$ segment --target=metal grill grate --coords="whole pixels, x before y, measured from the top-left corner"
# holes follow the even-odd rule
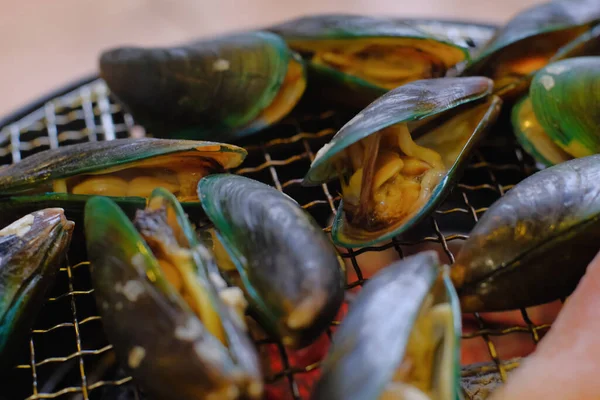
[[[92,286],[87,261],[71,259],[60,272],[58,282],[44,307],[18,364],[6,379],[10,383],[9,398],[32,399],[62,398],[66,399],[141,398],[132,380],[116,367],[112,347],[103,335],[101,321],[94,304]],[[437,211],[405,236],[380,246],[340,251],[348,266],[349,276],[348,293],[365,282],[377,265],[427,249],[436,249],[445,262],[452,263],[457,248],[487,207],[519,181],[536,170],[533,162],[519,147],[512,136],[505,130],[491,133],[478,148],[460,183]],[[300,183],[316,153],[351,116],[338,111],[319,110],[297,113],[264,133],[241,142],[249,154],[242,167],[234,172],[270,184],[294,198],[328,231],[339,202],[339,185],[335,183],[313,188],[302,188]],[[48,101],[33,112],[0,128],[0,165],[16,162],[38,151],[85,141],[108,140],[141,133],[134,126],[133,118],[111,101],[103,81],[95,80]],[[506,379],[506,374],[518,364],[518,358],[507,360],[503,346],[511,347],[509,341],[495,339],[527,334],[533,347],[550,325],[534,323],[526,310],[521,310],[521,320],[510,326],[500,326],[475,313],[473,317],[473,329],[463,333],[463,346],[470,346],[475,340],[487,348],[488,362],[462,367],[466,399],[477,398],[496,382]],[[265,377],[271,391],[285,398],[305,398],[310,389],[310,380],[319,369],[314,350],[324,346],[331,339],[329,332],[307,351],[291,352],[269,337],[257,340],[261,353],[276,357]],[[444,25],[444,32],[458,41],[477,45],[491,36],[493,29],[478,26],[455,25],[450,30]],[[434,32],[442,26],[423,20],[419,25]],[[334,320],[332,330],[340,322]]]

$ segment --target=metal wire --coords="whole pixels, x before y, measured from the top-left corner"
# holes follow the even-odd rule
[[[96,312],[88,269],[89,263],[84,261],[61,269],[58,293],[50,295],[44,310],[49,309],[45,323],[38,323],[32,331],[23,359],[15,368],[16,398],[32,400],[57,398],[84,399],[101,398],[103,389],[135,385],[132,378],[114,373],[101,373],[107,369],[102,357],[114,357],[111,344],[103,337],[100,318]],[[479,147],[463,178],[443,205],[410,236],[397,238],[385,244],[357,249],[339,249],[354,277],[348,282],[349,298],[352,289],[363,284],[370,274],[364,260],[368,256],[371,264],[376,257],[386,254],[398,259],[418,251],[425,246],[435,249],[451,263],[454,259],[453,245],[467,239],[470,230],[488,206],[536,168],[532,162],[509,135],[491,137]],[[244,145],[249,154],[243,166],[234,172],[270,184],[294,198],[329,232],[331,219],[335,214],[340,200],[338,184],[324,184],[319,188],[303,188],[300,183],[317,150],[330,139],[348,118],[338,112],[327,110],[293,116]],[[96,80],[58,97],[21,119],[0,128],[0,165],[17,162],[35,152],[74,143],[128,137],[134,126],[133,118],[111,102],[104,81]],[[496,372],[503,381],[518,362],[514,360],[506,361],[501,358],[502,350],[492,338],[529,334],[534,345],[550,326],[546,324],[535,325],[525,310],[521,310],[523,322],[509,326],[498,326],[487,322],[485,317],[475,314],[476,330],[463,334],[463,344],[480,339],[487,349],[491,363],[474,366],[464,366],[463,379],[470,379],[479,372],[483,373]],[[298,399],[305,397],[309,390],[304,379],[319,369],[318,359],[298,363],[298,354],[289,351],[271,338],[262,338],[256,341],[261,351],[274,350],[280,357],[279,370],[269,370],[265,380],[269,385],[279,387],[284,382],[282,397]],[[452,30],[454,37],[467,43],[481,43],[493,31],[471,27]],[[429,21],[421,24],[432,32],[448,29]],[[61,345],[56,344],[57,336],[66,337]],[[329,329],[325,339],[330,341],[332,333]],[[332,323],[332,329],[341,322],[337,320]],[[62,312],[49,312],[58,309]]]

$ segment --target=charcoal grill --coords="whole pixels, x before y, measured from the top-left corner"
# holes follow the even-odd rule
[[[112,347],[103,334],[102,323],[95,306],[87,260],[68,259],[59,275],[58,283],[48,298],[17,364],[6,376],[0,377],[2,396],[11,399],[132,399],[143,398],[133,380],[116,365]],[[453,262],[456,245],[465,240],[472,227],[491,204],[522,179],[536,171],[535,163],[518,145],[507,128],[490,134],[474,152],[463,178],[448,199],[426,220],[406,235],[381,246],[340,251],[355,278],[348,282],[348,290],[365,283],[365,263],[384,253],[400,258],[426,248],[437,250],[447,263]],[[0,122],[0,166],[13,163],[42,150],[85,141],[109,140],[143,134],[135,125],[134,119],[111,100],[108,89],[100,78],[89,77],[55,93]],[[337,183],[306,189],[299,184],[315,154],[351,116],[339,109],[299,110],[273,128],[238,143],[246,148],[249,154],[243,165],[234,172],[269,184],[293,197],[328,231],[339,202]],[[518,366],[519,359],[502,359],[503,350],[494,339],[501,336],[529,335],[534,346],[550,325],[536,325],[525,310],[521,310],[522,322],[513,326],[497,328],[480,315],[473,315],[478,329],[463,334],[463,341],[483,341],[489,354],[489,362],[463,366],[463,382],[466,399],[483,398],[486,390],[506,379],[508,372]],[[267,371],[266,382],[286,398],[304,399],[310,388],[306,386],[306,377],[318,370],[318,359],[300,363],[277,341],[267,338],[258,341],[259,348],[272,350],[281,358],[272,371]],[[446,21],[414,20],[416,25],[435,34],[442,34],[457,42],[474,48],[488,39],[495,31],[494,26]],[[479,389],[479,397],[471,395]],[[334,320],[332,328],[340,322]]]

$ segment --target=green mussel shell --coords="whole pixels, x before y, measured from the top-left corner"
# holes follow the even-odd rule
[[[496,88],[508,93],[521,92],[527,89],[527,85],[518,83],[523,77],[541,67],[562,47],[588,30],[600,20],[600,2],[593,0],[563,0],[548,2],[529,8],[515,16],[485,44],[464,71],[463,75],[481,75],[493,78],[496,82]],[[505,70],[506,66],[516,62],[524,63],[517,69]],[[504,86],[515,86],[514,90],[507,90]]]
[[[52,286],[70,242],[73,224],[65,218],[63,210],[58,208],[49,208],[29,214],[0,230],[0,369],[9,368],[16,350],[28,340],[35,319],[43,304],[48,289]]]
[[[196,172],[204,174],[223,171],[241,164],[247,153],[244,149],[231,145],[211,142],[144,138],[142,139],[120,139],[108,141],[82,143],[45,151],[30,156],[17,163],[0,170],[0,223],[8,224],[12,218],[20,217],[42,208],[55,207],[64,208],[68,218],[76,222],[76,230],[83,226],[83,212],[86,202],[93,193],[107,195],[111,195],[98,186],[84,194],[72,194],[74,183],[62,188],[63,192],[56,192],[53,183],[58,180],[86,179],[105,174],[110,175],[115,171],[130,180],[137,175],[127,176],[127,171],[141,166],[151,169],[152,174],[165,174],[190,160],[194,161],[185,174],[186,179],[199,180],[201,175],[195,176]],[[111,197],[132,217],[135,211],[145,207],[145,199],[137,194],[130,196],[115,195]],[[183,206],[188,214],[197,222],[204,214],[195,194],[195,182],[190,190],[191,198],[183,202]],[[159,186],[164,182],[156,181],[152,185]],[[146,184],[151,191],[154,186]]]
[[[353,49],[358,47],[381,46],[389,47],[387,52],[392,54],[394,48],[408,48],[416,50],[431,61],[430,76],[422,76],[416,79],[445,76],[446,71],[457,64],[469,59],[468,50],[450,41],[429,34],[404,21],[373,17],[344,14],[328,14],[297,18],[267,29],[281,36],[293,50],[300,52],[304,56],[310,58],[312,53],[318,50],[335,49]],[[321,63],[308,61],[309,77],[309,90],[317,97],[323,97],[352,106],[363,107],[389,90],[382,86],[368,80]],[[409,67],[404,64],[390,65],[390,70],[401,70]],[[374,57],[382,57],[377,53]]]
[[[532,107],[530,98],[527,96],[519,101],[512,109],[511,119],[514,133],[518,141],[526,152],[532,156],[536,161],[546,167],[558,164],[573,158],[555,143],[550,138],[537,119]]]
[[[244,149],[233,145],[212,142],[160,139],[143,138],[141,139],[119,139],[108,141],[89,142],[66,146],[37,153],[7,167],[0,170],[0,196],[37,191],[46,184],[58,179],[63,179],[79,175],[92,175],[119,168],[134,167],[144,161],[161,156],[175,156],[181,153],[188,153],[195,157],[206,159],[214,170],[221,170],[238,166],[244,159],[247,153]]]
[[[461,312],[458,299],[449,277],[447,268],[441,268],[436,252],[426,251],[394,263],[375,275],[360,291],[333,337],[330,350],[321,367],[321,378],[316,384],[311,399],[316,400],[353,400],[382,398],[383,393],[399,395],[393,398],[429,398],[452,400],[461,399],[459,382],[460,367]],[[400,369],[406,357],[409,363],[425,365],[420,372],[428,376],[405,382],[393,380],[396,373]],[[417,335],[419,344],[427,343],[432,348],[431,354],[415,345],[410,335]],[[413,377],[417,375],[408,372],[405,376]],[[420,324],[430,324],[429,329]]]
[[[540,124],[554,142],[573,157],[584,157],[600,152],[600,75],[600,57],[578,57],[555,62],[542,69],[535,75],[530,88],[530,96],[533,109]]]
[[[600,25],[599,25],[579,36],[559,49],[549,61],[551,63],[564,59],[585,56],[596,56],[600,55]]]
[[[520,182],[492,205],[479,220],[461,249],[451,270],[452,278],[460,297],[463,312],[499,311],[534,306],[568,296],[576,286],[592,259],[599,252],[600,234],[600,187],[597,182],[600,175],[600,154],[567,161],[540,171]]]
[[[224,343],[214,336],[166,276],[153,251],[130,220],[109,197],[94,197],[87,202],[85,212],[85,230],[96,301],[102,317],[105,331],[116,352],[118,359],[151,396],[158,399],[187,398],[260,398],[262,386],[256,351],[250,339],[220,300],[212,283],[207,277],[207,252],[198,250],[192,230],[176,200],[165,191],[157,190],[150,196],[148,208],[137,215],[136,224],[153,243],[162,242],[164,246],[174,243],[192,253],[192,278],[185,278],[186,272],[181,270],[183,280],[192,279],[207,296],[210,308],[218,315],[225,337]],[[167,222],[173,214],[176,222],[172,231],[158,229],[155,223],[160,219],[156,212],[162,213]]]
[[[100,56],[100,74],[114,95],[149,133],[157,137],[204,139],[229,139],[251,134],[283,118],[295,105],[303,94],[306,84],[302,62],[298,56],[291,52],[282,39],[270,32],[246,32],[211,38],[179,46],[156,48],[125,47],[108,50]],[[271,106],[270,112],[264,112]]]
[[[482,77],[470,77],[468,78],[445,78],[422,80],[409,83],[389,92],[368,106],[338,131],[329,143],[319,150],[303,182],[306,186],[322,184],[339,176],[335,166],[337,159],[351,145],[387,127],[402,123],[421,123],[431,121],[416,130],[426,131],[414,140],[419,145],[438,151],[446,161],[446,172],[422,206],[413,212],[410,216],[383,228],[369,231],[350,225],[345,214],[343,199],[340,205],[332,229],[332,237],[336,244],[345,247],[355,247],[371,245],[387,240],[406,231],[427,216],[443,200],[459,177],[465,165],[471,150],[498,116],[502,100],[494,96],[488,97],[491,92],[493,83],[490,79]],[[442,118],[459,114],[459,118],[440,122],[437,118]],[[445,130],[438,129],[428,134],[428,129],[439,128],[449,124]]]
[[[313,218],[288,196],[265,184],[237,175],[218,174],[204,177],[198,184],[198,194],[207,216],[214,224],[219,241],[233,262],[239,274],[253,312],[266,330],[280,338],[286,346],[299,348],[309,344],[325,331],[337,313],[344,297],[345,273],[343,263],[331,242]]]

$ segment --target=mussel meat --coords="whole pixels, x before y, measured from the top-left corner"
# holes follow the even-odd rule
[[[318,153],[303,181],[303,185],[316,185],[340,177],[343,198],[331,231],[335,244],[346,247],[370,245],[387,240],[402,233],[424,218],[442,201],[458,178],[469,157],[471,148],[475,145],[498,116],[501,100],[495,96],[490,96],[493,84],[490,79],[482,77],[442,78],[416,81],[392,90],[371,104],[352,119]]]
[[[477,223],[462,247],[451,270],[451,276],[460,297],[463,312],[501,311],[533,306],[568,296],[576,286],[589,263],[599,251],[600,235],[600,187],[597,182],[600,177],[600,154],[587,157],[573,159],[540,171],[518,183],[488,209]]]
[[[96,300],[108,338],[114,346],[118,359],[154,399],[213,399],[260,398],[263,389],[257,354],[238,311],[221,299],[240,297],[218,288],[222,279],[210,273],[210,265],[214,260],[209,250],[196,241],[195,233],[176,198],[165,189],[157,189],[151,195],[146,209],[138,212],[133,224],[109,197],[93,197],[87,203],[85,209],[85,230]]]
[[[269,32],[257,32],[240,33],[206,39],[179,46],[158,48],[122,47],[105,51],[100,57],[100,75],[106,82],[112,93],[147,131],[156,137],[161,137],[221,140],[249,135],[280,120],[290,112],[302,96],[306,87],[306,80],[303,62],[299,56],[290,50],[281,38]]]
[[[266,331],[281,339],[286,346],[299,348],[309,344],[325,331],[335,316],[344,298],[345,275],[344,265],[331,242],[316,222],[290,197],[267,185],[238,175],[216,174],[202,178],[198,186],[198,195],[207,216],[214,223],[213,237],[218,266],[243,287],[254,315]]]
[[[364,16],[341,14],[329,14],[297,18],[269,28],[269,30],[281,36],[293,50],[300,52],[309,62],[309,90],[319,90],[319,94],[357,105],[363,107],[389,90],[414,80],[443,77],[449,69],[469,58],[467,49],[449,41],[428,34],[405,22],[396,20]]]
[[[48,208],[29,214],[0,230],[0,369],[8,368],[16,350],[27,340],[36,317],[44,302],[46,293],[53,284],[70,242],[74,222],[66,220],[63,209],[57,208]]]
[[[186,211],[201,215],[201,210],[196,193],[196,185],[200,178],[210,173],[221,172],[240,165],[248,152],[234,145],[210,142],[143,138],[139,139],[119,139],[108,141],[82,143],[44,151],[28,157],[19,162],[0,170],[0,208],[5,216],[13,216],[15,212],[28,213],[34,208],[57,206],[65,208],[68,217],[73,219],[72,214],[81,217],[85,203],[91,195],[114,196],[116,201],[131,211],[145,207],[145,200],[156,187],[164,187],[176,195],[179,201],[185,202]]]
[[[441,267],[435,251],[427,251],[406,258],[387,267],[367,282],[351,305],[348,313],[333,336],[330,350],[322,365],[321,377],[315,386],[312,399],[317,400],[408,399],[431,400],[454,400],[461,398],[459,381],[460,363],[461,314],[457,296],[448,274],[448,267]]]

